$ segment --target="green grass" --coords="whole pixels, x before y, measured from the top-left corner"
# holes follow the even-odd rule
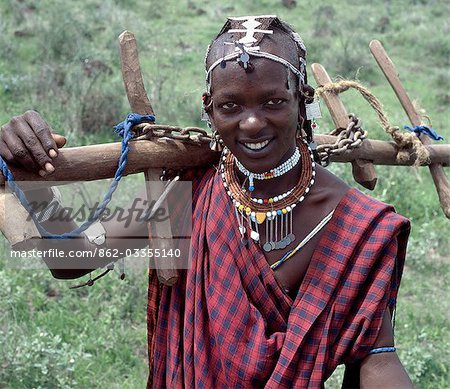
[[[107,383],[113,387],[141,387],[145,384],[147,370],[146,366],[145,319],[146,312],[145,285],[145,273],[130,275],[127,281],[119,282],[117,273],[114,277],[109,277],[90,289],[72,291],[67,289],[69,283],[53,280],[46,271],[23,271],[11,269],[1,269],[0,278],[3,287],[0,293],[2,312],[0,316],[0,387],[15,388],[103,387]]]
[[[230,0],[210,1],[87,0],[80,2],[57,0],[7,0],[0,3],[0,124],[29,108],[37,109],[55,130],[68,136],[70,146],[117,141],[111,130],[112,125],[122,120],[129,110],[121,81],[117,37],[125,29],[135,32],[138,42],[145,83],[160,123],[203,126],[200,120],[200,96],[204,89],[203,51],[228,15],[276,13],[294,26],[304,39],[309,50],[309,63],[321,62],[332,77],[357,78],[380,99],[393,125],[409,124],[395,96],[369,52],[368,43],[373,39],[380,39],[393,60],[410,95],[431,119],[433,125],[446,139],[450,139],[450,40],[449,3],[437,0],[297,1],[297,7],[291,10],[282,7],[280,0],[264,0],[238,3]],[[12,388],[109,387],[144,387],[146,378],[146,273],[138,270],[121,283],[116,274],[103,280],[93,288],[74,291],[67,289],[69,282],[55,281],[47,271],[19,271],[0,261],[0,387]],[[393,205],[412,220],[412,231],[398,305],[396,339],[400,356],[417,388],[447,388],[449,380],[450,336],[446,330],[449,320],[449,222],[443,215],[427,168],[395,167],[377,167],[379,181],[374,196]],[[378,123],[375,113],[357,93],[348,91],[342,97],[348,111],[358,113],[373,139],[389,139]],[[350,166],[335,164],[329,168],[352,184]],[[318,132],[327,132],[333,125],[325,112]],[[340,369],[328,382],[328,387],[338,387],[343,373]]]

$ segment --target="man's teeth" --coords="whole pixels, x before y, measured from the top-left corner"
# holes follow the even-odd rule
[[[269,142],[269,140],[265,140],[267,141],[256,143],[244,143],[245,146],[250,149],[255,150],[259,150],[265,147]]]

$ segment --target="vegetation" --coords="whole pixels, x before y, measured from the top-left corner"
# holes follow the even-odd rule
[[[203,126],[199,119],[200,97],[204,87],[203,52],[227,15],[275,13],[295,26],[309,47],[309,63],[321,62],[332,76],[360,80],[381,100],[392,123],[401,126],[409,122],[369,52],[368,45],[371,39],[380,39],[398,68],[409,93],[432,120],[432,124],[446,139],[450,139],[450,40],[449,4],[438,0],[298,1],[296,7],[288,9],[278,0],[264,0],[237,3],[230,0],[214,1],[88,0],[73,2],[58,0],[7,0],[0,3],[0,124],[29,108],[37,109],[57,132],[66,134],[70,146],[115,141],[111,128],[129,112],[122,84],[116,37],[125,29],[134,32],[138,41],[146,86],[160,123]],[[10,266],[6,243],[1,251],[0,274],[0,388],[144,387],[146,379],[146,273],[138,270],[119,283],[117,274],[103,280],[93,288],[67,290],[68,282],[54,280],[46,270],[21,271]],[[411,219],[413,227],[398,305],[396,339],[401,358],[417,388],[446,388],[449,382],[450,336],[447,330],[449,320],[449,222],[441,212],[427,168],[377,167],[379,181],[373,196],[396,206],[397,210]],[[342,95],[347,108],[361,117],[372,138],[387,139],[370,107],[353,91]],[[329,168],[351,183],[350,167],[336,164]],[[318,132],[326,132],[332,128],[331,119],[325,113]],[[342,371],[338,370],[328,382],[328,387],[339,387]]]

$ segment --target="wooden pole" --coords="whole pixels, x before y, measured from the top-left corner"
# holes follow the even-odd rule
[[[352,173],[356,182],[368,189],[372,190],[376,187],[377,177],[372,160],[363,158],[350,161],[352,165]],[[327,92],[322,96],[325,102],[331,115],[333,121],[337,129],[346,129],[349,123],[349,119],[348,114],[340,98],[336,93]],[[331,83],[332,81],[325,69],[321,64],[313,63],[311,67],[314,76],[317,83],[321,86]]]
[[[56,167],[55,172],[43,178],[36,174],[11,166],[10,168],[16,181],[89,181],[114,177],[121,153],[121,142],[102,144],[75,147],[70,147],[58,150],[58,157],[52,161]],[[199,166],[207,166],[218,160],[218,155],[199,143],[175,141],[160,142],[156,140],[129,141],[129,151],[127,164],[123,175],[140,173],[150,168],[165,168],[182,169]],[[0,185],[4,185],[4,177],[0,173]]]
[[[139,63],[137,44],[134,36],[131,32],[125,31],[119,37],[120,54],[122,67],[122,74],[125,88],[131,109],[135,113],[143,115],[153,115],[154,112],[145,90]],[[170,223],[170,219],[166,219],[165,221],[149,222],[149,239],[151,243],[153,237],[157,237],[161,249],[169,250],[173,248],[172,235]],[[174,285],[178,279],[178,274],[176,269],[176,265],[172,257],[166,257],[164,266],[158,266],[158,262],[163,259],[155,259],[154,263],[156,268],[159,281],[167,285]],[[160,185],[156,186],[151,182],[159,179],[160,169],[150,168],[144,171],[146,182],[147,197],[152,200],[156,200],[162,195],[163,191]],[[163,201],[160,207],[168,212],[167,202]]]
[[[12,250],[29,250],[35,247],[35,243],[41,235],[27,211],[21,204],[15,195],[5,189],[5,187],[0,187],[0,230],[8,241]]]
[[[114,177],[121,151],[121,143],[117,143],[100,144],[60,149],[58,157],[53,161],[56,168],[54,173],[45,177],[14,167],[10,167],[16,181],[34,181],[39,187],[39,182],[54,181],[89,181],[110,178]],[[124,175],[140,173],[150,168],[170,168],[174,170],[210,166],[219,161],[219,153],[211,151],[206,144],[176,140],[161,142],[154,140],[139,140],[130,142],[127,166],[124,171]],[[415,161],[412,155],[409,160],[401,162],[397,160],[398,147],[394,141],[387,141],[366,139],[359,148],[348,151],[343,154],[331,156],[331,162],[347,163],[359,159],[366,159],[371,161],[376,165],[409,166],[413,165]],[[429,152],[431,162],[445,166],[450,166],[450,144],[425,145]],[[317,134],[314,139],[318,145],[325,144],[333,144],[336,140],[336,136]],[[4,177],[0,173],[0,186],[4,186],[5,182]]]
[[[422,119],[414,106],[401,82],[399,75],[393,63],[387,54],[381,43],[377,40],[372,40],[369,45],[371,51],[376,61],[386,77],[396,94],[412,125],[417,126],[422,125]],[[434,162],[428,165],[436,188],[441,206],[447,218],[450,218],[450,182],[445,173],[442,164]],[[421,135],[420,139],[424,145],[430,145],[432,142],[427,136]],[[446,159],[450,159],[450,154],[448,154]]]

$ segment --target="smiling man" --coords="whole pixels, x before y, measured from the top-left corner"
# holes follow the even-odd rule
[[[185,178],[193,176],[192,236],[190,250],[192,268],[182,271],[176,286],[159,285],[155,275],[149,279],[149,387],[217,387],[320,388],[340,363],[348,365],[343,387],[413,387],[395,352],[391,321],[404,263],[409,222],[395,213],[392,207],[362,194],[317,164],[311,146],[313,137],[306,103],[312,103],[313,90],[307,83],[305,45],[297,33],[274,16],[229,18],[208,49],[206,57],[206,91],[203,97],[205,115],[213,131],[211,147],[216,150],[225,146],[219,165],[200,172],[188,172]],[[47,167],[57,150],[50,128],[38,114],[28,112],[3,126],[0,142],[0,154],[8,161],[38,171]],[[114,249],[119,243],[110,236],[120,236],[120,225],[111,220],[102,227],[102,245]],[[145,223],[136,223],[122,235],[145,231]],[[84,247],[93,249],[96,243],[86,237]],[[120,239],[122,245],[133,241]],[[70,226],[60,226],[59,233]]]
[[[195,260],[183,286],[164,293],[156,334],[154,383],[158,386],[241,387],[321,387],[338,364],[348,364],[344,387],[411,387],[411,383],[395,352],[390,318],[393,311],[404,261],[409,222],[393,212],[392,208],[362,194],[316,164],[308,144],[312,139],[310,122],[306,116],[306,102],[311,100],[312,88],[307,85],[306,64],[306,49],[301,39],[289,26],[272,16],[229,18],[208,49],[206,58],[207,90],[203,96],[204,108],[214,134],[214,150],[221,144],[225,146],[219,171],[211,170],[194,187],[193,229],[198,235],[193,245]],[[184,312],[170,308],[184,305]]]

